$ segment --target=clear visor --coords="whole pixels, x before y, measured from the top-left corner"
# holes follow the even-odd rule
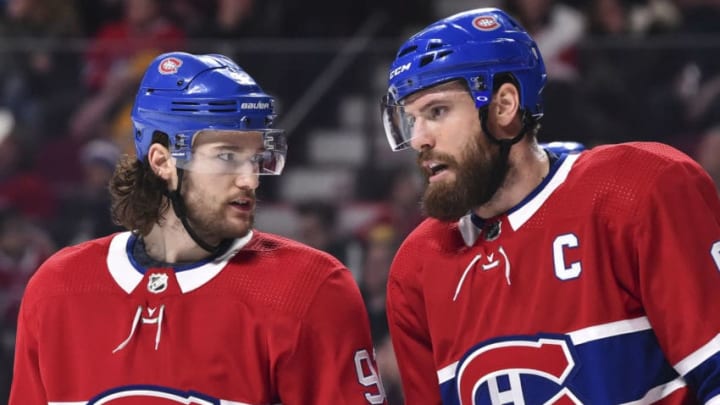
[[[410,142],[412,135],[414,122],[414,118],[406,114],[404,107],[393,99],[391,95],[387,95],[382,98],[381,105],[381,110],[382,120],[386,136],[392,150],[397,151],[406,149],[410,146]]]
[[[189,159],[176,159],[176,166],[185,170],[210,174],[218,174],[277,175],[281,174],[285,164],[287,149],[286,137],[283,130],[249,131],[223,130],[201,130],[193,135],[192,148]]]

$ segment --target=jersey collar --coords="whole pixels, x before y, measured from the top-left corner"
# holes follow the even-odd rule
[[[548,174],[544,180],[526,197],[519,203],[508,211],[505,215],[509,224],[513,231],[516,231],[533,216],[554,192],[557,188],[565,182],[570,171],[580,154],[566,154],[559,157],[556,162],[552,165]],[[467,247],[474,245],[481,233],[486,221],[473,213],[470,213],[460,219],[458,223],[458,228]]]
[[[144,276],[145,269],[139,266],[132,256],[132,244],[136,241],[136,236],[130,232],[116,234],[111,241],[107,257],[107,264],[110,274],[118,285],[126,292],[130,294],[142,280]],[[252,231],[242,238],[236,239],[224,253],[212,259],[199,262],[194,265],[185,265],[180,269],[175,269],[176,278],[181,291],[185,293],[195,290],[214,278],[227,264],[229,260],[237,254],[253,237]]]

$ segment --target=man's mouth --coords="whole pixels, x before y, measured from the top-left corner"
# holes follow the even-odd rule
[[[254,204],[254,200],[251,198],[237,198],[239,199],[232,200],[229,204],[235,207],[248,210],[252,208]]]
[[[427,161],[422,164],[428,174],[428,177],[432,177],[448,169],[450,167],[447,164],[435,161]]]

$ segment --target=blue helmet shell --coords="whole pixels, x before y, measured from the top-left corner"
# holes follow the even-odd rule
[[[511,73],[519,86],[521,107],[538,120],[542,115],[542,104],[541,93],[547,77],[543,60],[536,43],[529,35],[513,18],[503,11],[495,8],[481,8],[460,13],[435,22],[413,36],[401,46],[390,68],[388,83],[388,98],[398,103],[412,93],[452,80],[462,79],[466,82],[477,107],[481,108],[489,104],[492,96],[494,77],[500,73]]]
[[[135,136],[136,156],[141,161],[146,157],[156,130],[169,135],[170,148],[174,157],[189,160],[191,155],[192,137],[198,131],[205,129],[247,131],[260,131],[269,130],[276,116],[274,99],[263,91],[251,76],[230,59],[220,54],[197,55],[181,52],[173,52],[160,55],[151,62],[142,79],[131,114]]]

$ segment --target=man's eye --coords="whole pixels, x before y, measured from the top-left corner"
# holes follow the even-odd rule
[[[447,111],[447,107],[443,106],[437,106],[430,109],[430,117],[434,119],[438,118],[445,114]]]
[[[231,162],[236,160],[236,154],[231,152],[226,152],[224,153],[219,153],[217,156],[218,159],[225,161]]]

